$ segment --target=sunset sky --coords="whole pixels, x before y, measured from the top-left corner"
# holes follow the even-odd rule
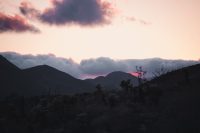
[[[158,57],[168,59],[187,59],[198,60],[200,57],[200,0],[31,0],[27,1],[23,0],[0,0],[0,52],[12,51],[24,54],[31,54],[35,55],[40,54],[47,54],[51,53],[59,57],[70,58],[79,63],[83,59],[103,57],[108,57],[114,59],[138,59]]]

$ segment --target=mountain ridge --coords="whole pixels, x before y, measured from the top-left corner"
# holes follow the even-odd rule
[[[11,94],[12,93],[19,95],[32,96],[37,95],[58,94],[66,94],[75,93],[90,92],[95,90],[96,82],[100,83],[101,84],[107,89],[113,88],[111,89],[119,88],[120,82],[123,80],[132,79],[135,85],[136,79],[137,78],[128,73],[118,71],[110,73],[105,77],[98,77],[95,79],[85,80],[77,79],[72,76],[69,74],[56,69],[56,68],[46,65],[40,65],[25,69],[21,69],[17,67],[12,63],[10,62],[4,57],[0,55],[0,63],[5,65],[0,65],[0,72],[2,71],[4,73],[3,77],[1,73],[0,79],[4,82],[0,82],[0,85],[3,89],[0,90],[2,96],[3,95],[5,94],[7,96]]]
[[[1,86],[0,93],[1,96],[17,95],[30,96],[39,95],[60,94],[67,94],[79,92],[84,92],[91,91],[93,87],[89,84],[66,73],[58,70],[50,66],[46,65],[41,65],[25,69],[21,69],[17,67],[6,59],[6,58],[0,55],[0,81],[1,79],[0,86]]]
[[[21,69],[19,68],[7,60],[4,56],[0,55],[0,70],[1,72],[10,71],[18,71]]]

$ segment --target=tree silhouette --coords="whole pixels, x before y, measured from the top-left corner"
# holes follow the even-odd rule
[[[97,84],[96,87],[97,91],[102,91],[102,87],[101,84]]]
[[[128,94],[130,94],[130,92],[133,87],[132,83],[131,85],[131,80],[129,79],[127,80],[125,80],[121,81],[120,86],[123,90],[126,90],[124,91]]]
[[[162,66],[161,68],[156,70],[153,72],[152,71],[153,77],[154,78],[156,78],[160,77],[160,76],[165,74],[169,72],[169,70],[168,70]]]
[[[147,72],[143,70],[142,66],[138,66],[140,67],[136,66],[136,72],[137,70],[136,74],[137,72],[138,84],[140,85],[144,82],[142,81],[146,81],[146,77],[145,76]]]
[[[100,103],[102,103],[106,104],[105,95],[103,89],[102,91],[103,87],[102,88],[101,84],[97,84],[96,87],[97,90],[95,92],[96,101]]]
[[[137,72],[136,72],[138,76],[137,75],[138,80],[139,90],[139,97],[140,101],[144,103],[145,102],[144,97],[144,93],[142,84],[144,84],[142,83],[146,81],[146,80],[145,76],[147,72],[143,70],[142,66],[138,66],[140,67],[136,66],[136,68]]]

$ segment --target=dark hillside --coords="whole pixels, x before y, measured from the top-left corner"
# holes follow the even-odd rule
[[[92,91],[92,85],[88,83],[81,80],[75,78],[67,74],[56,69],[46,65],[38,66],[31,68],[22,70],[17,67],[10,62],[5,58],[2,56],[0,56],[0,96],[2,97],[11,96],[9,95],[29,96],[45,95],[54,94],[68,94],[85,92]]]
[[[156,78],[141,85],[136,87],[132,87],[131,83],[124,81],[121,90],[103,90],[100,86],[93,92],[75,93],[72,95],[64,94],[60,95],[59,93],[53,92],[46,95],[40,95],[29,97],[17,96],[19,97],[9,97],[0,100],[0,132],[3,133],[82,133],[163,133],[199,133],[200,129],[199,125],[200,121],[200,74],[200,64],[171,72]],[[43,88],[58,88],[63,85],[70,88],[69,84],[65,85],[62,81],[65,83],[73,83],[72,87],[80,85],[83,87],[85,83],[57,70],[45,65],[23,70],[22,74],[26,80],[26,84],[35,87],[30,90],[30,95],[35,90]],[[112,73],[106,77],[115,81],[116,75]],[[99,80],[105,79],[105,77],[98,77]],[[123,75],[118,72],[119,76]]]
[[[200,88],[200,64],[192,66],[188,67],[187,67],[167,74],[157,78],[152,81],[154,84],[156,83],[163,88],[164,88],[164,94],[161,98],[159,106],[160,112],[160,116],[156,122],[154,124],[154,132],[167,133],[184,133],[191,132],[193,133],[200,132],[199,124],[200,122]]]
[[[46,65],[41,65],[43,66],[38,66],[31,68],[23,70],[23,75],[28,78],[26,84],[32,88],[36,90],[37,89],[43,89],[43,93],[59,94],[66,94],[75,93],[80,92],[78,93],[84,92],[91,91],[92,87],[91,85],[81,80],[75,78],[67,74],[56,69]]]
[[[128,73],[123,72],[119,71],[114,72],[108,74],[108,75],[104,77],[102,76],[98,77],[94,79],[88,79],[84,81],[88,81],[86,82],[93,84],[95,87],[97,84],[101,84],[104,88],[109,89],[115,89],[120,88],[120,83],[122,80],[126,80],[130,79],[132,84],[134,85],[132,86],[136,86],[138,85],[138,81],[137,77],[134,76]]]

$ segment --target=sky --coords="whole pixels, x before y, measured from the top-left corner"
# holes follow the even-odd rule
[[[102,57],[108,57],[114,59],[137,59],[152,58],[156,57],[168,59],[175,59],[198,60],[200,57],[200,12],[200,0],[114,0],[30,0],[0,0],[0,52],[14,51],[23,54],[31,54],[35,55],[40,54],[53,54],[59,57],[70,58],[77,62],[81,62],[81,60],[86,59]]]

